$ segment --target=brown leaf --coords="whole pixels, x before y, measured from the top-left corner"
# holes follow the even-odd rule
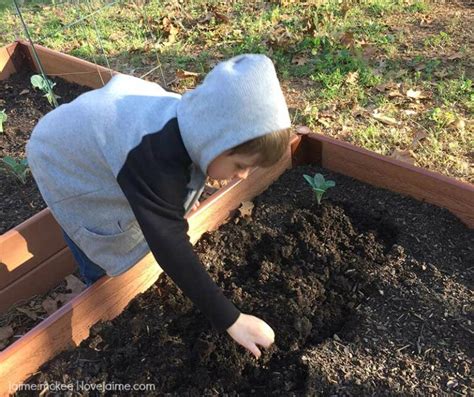
[[[9,325],[2,327],[0,327],[0,343],[6,341],[12,336],[13,336],[14,332],[13,328]]]
[[[398,90],[394,90],[390,91],[387,95],[389,98],[399,97],[403,97],[403,94]]]
[[[457,52],[451,55],[446,59],[450,60],[455,60],[462,59],[463,56],[462,55],[460,52]]]
[[[226,23],[230,22],[230,18],[226,15],[222,13],[218,12],[215,11],[214,14],[215,18],[220,21]]]
[[[408,98],[415,99],[423,99],[427,98],[427,96],[423,94],[422,93],[422,92],[418,90],[414,90],[410,88],[410,89],[406,91],[406,95]]]
[[[350,10],[351,6],[350,1],[348,0],[343,0],[340,9],[340,11],[343,17],[344,18],[349,10]]]
[[[399,122],[395,119],[382,113],[377,112],[379,111],[374,111],[371,115],[371,117],[378,121],[388,125],[400,125],[400,122]]]
[[[460,118],[457,118],[454,123],[454,126],[458,131],[463,132],[465,131],[465,123],[464,119]]]
[[[414,148],[424,139],[429,135],[425,132],[426,131],[421,130],[417,132],[414,137],[411,144],[411,147]]]
[[[19,307],[15,308],[20,312],[24,314],[30,318],[31,319],[35,321],[37,318],[38,317],[37,314],[30,310],[25,308]]]
[[[370,45],[366,45],[362,47],[363,57],[367,60],[374,58],[378,51],[377,47]]]
[[[58,306],[57,301],[49,297],[42,302],[42,306],[48,315],[50,315],[55,312],[58,308]]]
[[[353,109],[352,107],[351,113],[353,117],[363,116],[367,114],[368,113],[367,110],[357,105]]]
[[[64,278],[66,279],[67,284],[66,288],[72,292],[70,293],[77,294],[78,294],[83,291],[86,287],[84,283],[82,281],[72,274],[71,274]]]
[[[354,37],[354,33],[350,32],[345,32],[342,36],[340,40],[340,43],[344,46],[348,47],[353,48],[355,43]]]
[[[292,58],[292,63],[297,65],[299,66],[304,65],[308,63],[309,59],[307,56],[303,55],[297,55]]]
[[[206,15],[197,20],[198,23],[203,24],[209,22],[212,18],[213,14],[212,12],[208,12]]]
[[[200,73],[193,72],[187,71],[181,69],[177,69],[176,72],[176,77],[179,79],[193,78],[196,79],[200,76]]]
[[[243,217],[251,216],[254,206],[253,202],[249,201],[244,201],[239,209],[240,215]]]
[[[394,149],[390,155],[390,157],[391,157],[397,160],[414,165],[415,162],[410,151],[406,150]]]
[[[56,296],[55,300],[58,305],[58,306],[62,306],[74,298],[79,294],[77,293],[58,293]]]
[[[355,72],[349,72],[346,78],[346,82],[351,85],[353,85],[357,83],[359,76],[359,72],[357,71],[353,71]]]

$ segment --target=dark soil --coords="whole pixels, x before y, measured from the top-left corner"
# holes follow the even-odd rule
[[[0,158],[7,156],[24,159],[25,155],[25,146],[35,125],[41,117],[53,109],[41,91],[35,89],[31,86],[30,78],[35,72],[26,71],[12,75],[9,79],[0,81],[0,111],[5,109],[8,118],[4,125],[4,132],[0,134]],[[0,166],[0,234],[4,233],[46,207],[38,189],[30,173],[24,186],[13,174],[7,172]],[[91,89],[75,84],[69,83],[59,78],[51,78],[56,84],[53,91],[62,98],[58,99],[59,104],[70,102],[76,97]]]
[[[350,178],[313,167],[300,167],[287,172],[255,201],[252,218],[237,218],[201,239],[195,248],[211,275],[243,312],[259,316],[271,325],[276,334],[275,345],[257,361],[224,333],[219,335],[165,275],[154,286],[133,300],[125,311],[113,321],[96,324],[89,337],[78,348],[61,354],[44,366],[29,382],[94,383],[155,384],[154,392],[137,391],[136,395],[256,395],[419,396],[451,394],[468,395],[474,389],[469,377],[473,358],[472,301],[472,266],[474,262],[474,233],[445,210],[357,182]],[[330,190],[319,208],[302,176],[317,171],[336,181],[337,186]]]

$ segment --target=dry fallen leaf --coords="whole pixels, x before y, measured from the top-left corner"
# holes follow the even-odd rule
[[[300,125],[295,128],[295,129],[298,134],[304,135],[311,134],[312,132],[312,131],[309,127]]]
[[[254,206],[253,202],[249,201],[244,201],[246,202],[242,202],[242,204],[240,208],[239,207],[239,211],[242,217],[244,217],[251,216]]]
[[[355,43],[354,38],[354,33],[350,32],[345,32],[340,39],[340,43],[344,46],[348,47],[353,48]]]
[[[55,312],[58,308],[58,304],[57,301],[49,297],[42,302],[42,306],[48,315],[50,315]]]
[[[10,338],[14,333],[13,329],[10,325],[6,325],[8,326],[0,327],[0,342],[2,342]]]
[[[292,58],[292,63],[297,65],[300,66],[304,65],[308,63],[309,59],[307,56],[301,55],[297,55]]]
[[[390,157],[391,157],[397,160],[414,165],[415,161],[413,157],[412,158],[412,153],[408,150],[406,150],[394,149],[390,155]]]
[[[192,78],[196,79],[200,74],[198,73],[187,71],[181,69],[177,69],[176,72],[176,77],[179,79]]]
[[[12,335],[13,337],[14,332],[12,327],[8,325],[9,326],[0,327],[0,350],[3,350],[8,344],[8,340]]]
[[[214,13],[215,19],[220,21],[226,23],[230,22],[230,18],[226,15],[222,13],[215,11]]]
[[[406,93],[406,95],[408,98],[415,99],[423,99],[427,98],[427,96],[423,94],[422,93],[422,92],[418,90],[414,90],[410,88]]]
[[[401,123],[394,118],[386,115],[377,111],[374,111],[371,115],[371,117],[378,121],[388,125],[400,125]]]
[[[457,118],[455,122],[454,121],[454,126],[458,131],[463,132],[465,131],[465,123],[464,119],[460,118]]]
[[[414,110],[410,109],[405,109],[404,108],[403,113],[408,116],[416,115],[418,113]]]
[[[36,313],[28,309],[20,307],[17,307],[16,310],[24,314],[30,318],[31,319],[35,321],[37,318],[38,317]]]
[[[358,70],[353,72],[349,72],[346,78],[346,82],[351,85],[353,85],[357,83],[359,76]]]
[[[30,91],[27,89],[23,89],[20,93],[19,95],[24,95],[29,93]]]
[[[411,144],[411,147],[414,148],[424,139],[429,135],[424,131],[421,130],[417,132],[414,137]]]
[[[78,278],[72,274],[71,274],[64,278],[66,279],[67,284],[66,288],[71,291],[71,293],[75,294],[79,294],[81,292],[86,288],[85,283],[84,283]]]
[[[463,59],[461,58],[463,57],[462,54],[460,52],[457,52],[453,54],[446,59],[451,60]]]

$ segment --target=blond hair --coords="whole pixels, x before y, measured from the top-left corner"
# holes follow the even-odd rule
[[[258,166],[263,167],[269,167],[276,163],[283,155],[287,149],[289,144],[291,133],[290,129],[288,128],[269,133],[262,136],[243,143],[231,149],[230,154],[251,155],[259,154],[258,162]]]

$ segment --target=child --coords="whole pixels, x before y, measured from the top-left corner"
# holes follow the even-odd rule
[[[218,331],[226,330],[231,337],[258,358],[261,353],[257,346],[269,347],[274,342],[274,332],[262,319],[240,312],[224,295],[205,270],[195,253],[187,235],[188,225],[185,216],[195,205],[203,189],[206,175],[214,179],[245,178],[252,167],[273,165],[288,148],[290,120],[287,107],[271,60],[263,55],[248,54],[235,57],[219,64],[209,73],[201,85],[182,96],[166,91],[157,84],[126,75],[116,75],[102,88],[85,93],[68,104],[63,104],[42,118],[34,130],[27,146],[27,157],[33,175],[45,201],[64,232],[64,237],[80,267],[82,275],[89,285],[103,275],[117,276],[130,268],[151,250],[159,265],[206,316]]]

